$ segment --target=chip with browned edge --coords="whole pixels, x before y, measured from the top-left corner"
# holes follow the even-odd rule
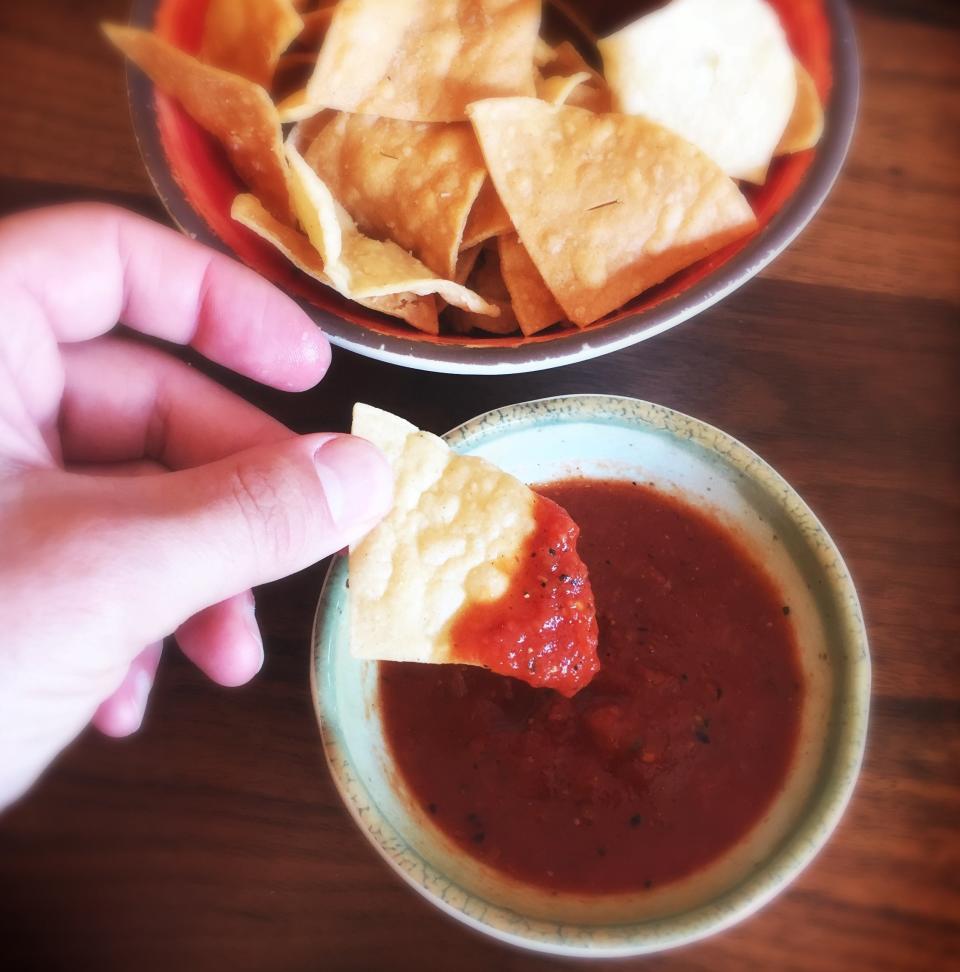
[[[290,0],[211,0],[206,13],[199,57],[203,62],[240,76],[269,88],[279,57],[303,29],[303,22]]]
[[[297,217],[305,233],[322,256],[325,272],[339,293],[357,300],[408,292],[420,295],[437,294],[448,303],[478,313],[498,316],[497,308],[455,281],[439,277],[418,260],[391,240],[375,240],[360,233],[353,220],[320,177],[312,170],[293,145],[288,143],[286,151],[291,170],[291,194]]]
[[[535,98],[506,98],[477,102],[469,109],[491,176],[520,238],[552,294],[572,321],[581,326],[591,323],[653,285],[753,229],[756,223],[752,210],[734,182],[692,144],[644,118],[612,114],[597,115],[582,108],[550,105]]]
[[[776,155],[791,154],[811,148],[817,144],[823,132],[824,120],[823,107],[813,78],[802,64],[797,60],[795,66],[797,85],[797,97],[790,120],[776,150]]]
[[[263,87],[237,75],[204,64],[151,33],[137,29],[107,24],[104,29],[110,41],[144,71],[162,91],[177,99],[190,116],[222,143],[236,172],[273,215],[288,223],[292,218],[280,123],[275,107]]]
[[[256,197],[250,194],[240,194],[233,200],[231,216],[273,246],[300,270],[327,286],[333,286],[324,271],[322,258],[306,236],[275,218],[265,209]],[[431,295],[421,297],[408,292],[357,301],[365,307],[403,320],[419,330],[433,334],[440,332],[435,298]]]
[[[453,278],[466,220],[486,178],[486,168],[471,125],[464,123],[442,125],[406,121],[332,111],[302,155],[349,213],[362,233],[379,238],[387,237],[410,252],[441,277]]]
[[[500,272],[511,299],[512,307],[522,333],[529,337],[564,319],[564,312],[548,289],[543,279],[517,235],[512,233],[498,237]]]
[[[513,231],[512,223],[498,196],[492,181],[488,178],[483,185],[467,220],[461,243],[461,250],[469,249],[489,239]]]
[[[317,106],[415,121],[463,121],[467,104],[486,97],[534,93],[533,60],[540,19],[540,0],[342,0],[336,9],[320,53],[317,68],[308,85],[308,100]]]
[[[468,333],[474,329],[501,335],[515,333],[518,328],[518,321],[510,301],[510,296],[500,272],[499,257],[495,239],[465,252],[461,258],[472,255],[472,265],[466,280],[467,286],[500,310],[499,316],[493,317],[477,314],[455,307],[447,308],[443,316],[456,333]]]

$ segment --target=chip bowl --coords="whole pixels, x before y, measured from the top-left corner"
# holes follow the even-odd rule
[[[855,588],[838,550],[817,519],[790,486],[759,457],[726,433],[664,407],[631,399],[586,395],[527,402],[486,413],[449,432],[445,439],[457,451],[489,459],[528,483],[542,483],[576,476],[644,481],[688,501],[723,522],[765,567],[790,605],[805,685],[797,746],[784,785],[764,815],[738,843],[694,874],[648,891],[600,895],[555,894],[517,881],[472,858],[445,836],[409,791],[384,735],[378,692],[377,663],[354,660],[349,654],[347,564],[342,556],[332,561],[319,602],[313,631],[312,690],[329,770],[349,813],[372,846],[408,884],[438,908],[476,930],[506,943],[552,954],[595,958],[645,954],[691,942],[729,927],[770,901],[813,859],[835,827],[853,791],[865,744],[870,692],[870,664],[866,634]]]
[[[619,310],[583,329],[555,326],[534,336],[427,335],[394,319],[360,307],[293,268],[274,249],[230,218],[231,202],[242,189],[221,148],[174,101],[158,91],[135,67],[128,68],[128,89],[134,126],[146,168],[169,215],[187,235],[236,256],[298,300],[334,344],[383,361],[430,371],[467,374],[504,374],[545,369],[593,358],[648,339],[698,314],[749,280],[786,248],[820,208],[840,170],[853,132],[859,94],[859,69],[853,24],[845,0],[770,0],[780,16],[793,50],[814,78],[825,107],[825,129],[820,144],[814,149],[774,160],[765,186],[745,189],[759,221],[757,230],[650,289]],[[150,29],[189,52],[198,49],[207,0],[134,0],[132,24]],[[567,0],[575,19],[607,32],[650,8],[652,4],[635,0]]]

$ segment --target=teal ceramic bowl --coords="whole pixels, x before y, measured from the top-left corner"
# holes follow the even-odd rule
[[[572,477],[641,479],[702,507],[733,530],[775,578],[790,606],[806,681],[799,744],[785,786],[761,820],[740,842],[704,870],[650,892],[596,896],[552,894],[516,881],[463,854],[433,823],[409,793],[386,745],[379,713],[376,664],[351,659],[347,639],[347,562],[338,557],[329,570],[315,618],[312,685],[328,766],[349,813],[376,850],[414,889],[457,920],[504,942],[556,955],[610,957],[648,953],[687,943],[729,927],[771,900],[813,859],[837,824],[855,785],[865,743],[870,687],[870,665],[866,634],[854,585],[835,544],[795,491],[762,459],[724,432],[662,406],[635,400],[602,396],[573,396],[524,403],[486,413],[449,432],[445,438],[454,449],[489,459],[529,483]]]

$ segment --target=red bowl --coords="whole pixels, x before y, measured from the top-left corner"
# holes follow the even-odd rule
[[[267,244],[229,217],[234,196],[243,189],[217,142],[132,66],[127,73],[133,121],[146,167],[166,208],[185,233],[233,254],[296,298],[336,344],[375,358],[420,369],[456,373],[513,373],[553,367],[601,355],[649,338],[694,316],[753,277],[790,243],[822,205],[840,170],[854,129],[859,92],[859,66],[852,20],[844,0],[769,0],[779,13],[794,52],[813,76],[826,109],[824,137],[815,149],[774,160],[765,185],[745,189],[760,223],[756,231],[652,288],[613,314],[581,330],[555,327],[532,337],[472,337],[422,334],[389,317],[363,309],[293,268]],[[153,29],[184,50],[196,51],[208,0],[135,0],[132,23]],[[596,0],[589,7],[608,25],[623,21],[630,4]]]

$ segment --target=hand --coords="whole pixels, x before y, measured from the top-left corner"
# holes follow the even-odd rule
[[[140,725],[165,636],[175,631],[180,649],[211,678],[223,685],[240,685],[259,671],[263,656],[250,587],[295,572],[357,539],[387,510],[391,489],[389,468],[372,445],[349,436],[321,434],[300,437],[176,359],[132,341],[104,336],[118,320],[148,335],[192,346],[209,358],[259,381],[290,391],[304,390],[320,380],[330,359],[327,341],[297,305],[247,269],[147,220],[106,206],[78,205],[38,211],[0,220],[0,807],[20,794],[55,755],[91,721],[106,734],[124,735]]]

